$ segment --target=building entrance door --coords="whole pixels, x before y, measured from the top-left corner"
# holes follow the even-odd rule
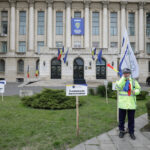
[[[84,62],[81,58],[77,58],[74,60],[74,64],[73,71],[74,69],[73,78],[76,80],[80,79],[78,80],[83,79],[84,79]]]

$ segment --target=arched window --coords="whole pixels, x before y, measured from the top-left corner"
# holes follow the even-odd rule
[[[18,60],[17,65],[17,72],[20,73],[24,73],[24,61],[22,60]]]
[[[0,61],[0,72],[3,73],[5,72],[5,62],[2,58]]]
[[[39,70],[39,58],[36,62],[36,70],[40,71]]]
[[[61,60],[57,60],[57,58],[53,58],[55,59],[52,59],[51,64],[51,79],[61,79]]]
[[[96,79],[106,79],[106,62],[103,58],[102,61],[102,63],[100,63],[97,59],[96,64]]]
[[[84,79],[84,63],[83,59],[82,59],[78,57],[78,59],[77,57],[74,61],[74,65],[73,67],[74,69],[73,78],[76,79]]]

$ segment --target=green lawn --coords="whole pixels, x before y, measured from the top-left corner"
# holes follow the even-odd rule
[[[76,137],[76,109],[64,110],[40,110],[29,108],[23,106],[18,96],[11,97],[4,97],[3,103],[0,99],[0,150],[20,150],[24,148],[28,148],[28,150],[65,150],[69,147],[72,147],[88,139],[96,136],[113,128],[117,126],[116,119],[116,99],[109,99],[109,104],[105,104],[105,99],[96,96],[92,96],[80,97],[80,101],[81,100],[85,101],[84,105],[80,109],[80,117],[79,122],[80,132],[80,136]],[[137,107],[136,117],[146,112],[146,108],[145,105],[146,101],[137,101],[138,109]]]

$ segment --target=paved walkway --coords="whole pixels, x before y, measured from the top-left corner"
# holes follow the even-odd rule
[[[131,140],[129,136],[129,134],[126,134],[124,138],[122,139],[121,140],[118,136],[118,132],[119,134],[118,128],[116,128],[110,131],[93,138],[78,145],[72,149],[67,149],[70,150],[150,150],[150,132],[140,132],[140,129],[145,126],[148,122],[147,118],[147,114],[145,114],[141,116],[137,118],[136,117],[135,124],[135,132],[136,140]],[[127,127],[127,124],[126,125]]]

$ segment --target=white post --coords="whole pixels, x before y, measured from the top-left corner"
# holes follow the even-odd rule
[[[69,47],[67,48],[71,47],[71,1],[66,1],[66,47]]]
[[[10,49],[11,51],[15,51],[15,38],[16,40],[15,35],[15,21],[16,23],[15,17],[15,13],[16,15],[15,10],[15,1],[13,2],[11,2],[11,17],[10,30]]]
[[[143,11],[143,4],[144,6],[143,2],[140,2],[139,5],[139,49],[140,51],[144,51],[144,24]]]
[[[125,11],[127,3],[128,2],[121,2],[121,45],[122,43],[123,34],[124,30],[123,32],[124,27],[126,27],[126,12],[125,14],[126,10]]]
[[[119,96],[119,91],[117,89],[117,124],[119,121],[119,110],[118,106]]]
[[[48,32],[47,35],[48,33],[47,38],[47,46],[50,48],[52,48],[52,32],[53,34],[52,27],[52,1],[47,1],[48,3],[48,24],[47,29],[48,27],[47,32]]]
[[[80,97],[76,96],[76,135],[79,136],[79,98]]]
[[[85,27],[84,40],[84,46],[85,48],[89,48],[89,35],[90,37],[89,32],[89,6],[90,2],[89,1],[85,1]]]
[[[108,105],[108,99],[107,90],[107,86],[105,86],[106,90],[106,102]]]
[[[34,5],[32,1],[31,1],[29,5],[30,5],[29,8],[29,50],[34,50],[34,10],[33,5]]]
[[[108,29],[107,27],[108,21],[107,10],[108,2],[106,1],[107,2],[103,2],[103,48],[108,48],[108,31],[107,33]]]
[[[3,92],[2,94],[2,102],[3,100]]]

